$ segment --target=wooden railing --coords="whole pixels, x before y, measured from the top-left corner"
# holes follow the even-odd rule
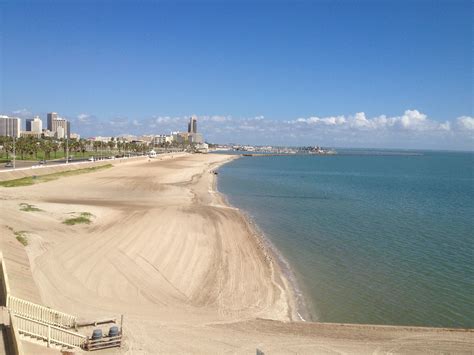
[[[7,295],[7,308],[13,315],[26,317],[26,318],[46,323],[58,327],[67,329],[75,327],[78,319],[74,316],[48,308],[10,295]]]
[[[58,345],[71,348],[78,347],[83,347],[87,339],[87,337],[81,334],[74,332],[39,321],[35,320],[16,314],[15,315],[15,325],[17,328],[19,333],[42,340],[46,341],[48,346],[54,345]]]

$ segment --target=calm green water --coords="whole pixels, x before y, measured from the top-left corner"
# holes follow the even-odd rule
[[[219,176],[219,190],[228,196],[230,203],[244,210],[253,218],[269,240],[274,244],[291,266],[313,319],[326,322],[341,322],[458,327],[474,328],[474,153],[440,153],[426,152],[421,156],[384,156],[362,155],[267,157],[244,157],[222,167]]]

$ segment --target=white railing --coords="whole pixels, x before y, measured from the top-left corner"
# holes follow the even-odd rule
[[[30,319],[46,323],[61,328],[74,328],[77,322],[77,318],[74,316],[48,308],[22,299],[9,295],[7,297],[7,308],[12,314],[12,316],[21,316]]]
[[[66,330],[52,325],[15,314],[14,316],[15,320],[14,321],[19,333],[33,337],[47,342],[48,348],[52,345],[58,345],[72,348],[77,347],[81,348],[87,340],[87,337],[81,334]]]

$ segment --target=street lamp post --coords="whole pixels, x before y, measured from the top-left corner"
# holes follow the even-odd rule
[[[16,140],[14,135],[13,140],[13,169],[17,168],[16,167]]]
[[[66,164],[70,163],[69,162],[69,157],[68,142],[68,136],[66,132]]]
[[[15,169],[16,165],[16,144],[15,135],[13,135],[13,169]]]

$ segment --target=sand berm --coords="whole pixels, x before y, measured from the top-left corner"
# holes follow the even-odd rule
[[[298,321],[290,286],[277,264],[239,210],[229,206],[215,189],[215,175],[210,172],[234,157],[220,154],[176,154],[156,159],[139,159],[127,162],[114,161],[113,168],[24,187],[0,188],[1,218],[1,246],[9,269],[12,294],[87,319],[99,319],[124,314],[124,348],[106,351],[133,354],[182,353],[243,353],[254,354],[257,348],[268,354],[279,353],[416,353],[420,352],[449,353],[470,353],[474,346],[472,330],[311,323]],[[82,212],[92,213],[91,224],[66,225],[63,221]],[[26,248],[16,240],[13,231],[24,231],[28,241]],[[19,209],[21,203],[33,204],[42,211],[25,212]]]

